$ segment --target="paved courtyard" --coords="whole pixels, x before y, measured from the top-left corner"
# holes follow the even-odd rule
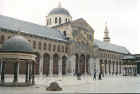
[[[119,76],[106,76],[101,80],[93,80],[91,76],[82,76],[82,78],[81,80],[77,80],[75,76],[74,77],[70,76],[66,76],[62,77],[36,77],[36,84],[35,86],[27,87],[0,87],[0,94],[38,94],[55,93],[89,93],[103,93],[101,92],[110,93],[140,93],[140,76],[135,77]],[[63,91],[46,91],[46,87],[53,81],[57,81],[59,84],[63,89]],[[21,78],[20,80],[22,80]]]

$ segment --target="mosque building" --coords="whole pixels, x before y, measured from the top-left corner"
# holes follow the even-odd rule
[[[125,47],[117,45],[110,43],[111,39],[109,36],[109,31],[106,24],[105,27],[103,42],[94,38],[94,34],[95,32],[93,28],[82,18],[77,19],[72,21],[72,17],[68,11],[59,4],[60,5],[56,8],[52,9],[48,15],[46,17],[46,26],[36,24],[29,22],[24,21],[1,15],[0,16],[0,73],[2,70],[3,64],[3,59],[7,58],[6,56],[1,55],[1,53],[3,46],[9,51],[15,52],[20,50],[22,52],[30,50],[27,44],[30,44],[33,51],[37,55],[34,69],[34,73],[37,74],[41,74],[49,76],[58,75],[62,76],[63,75],[73,75],[79,72],[82,74],[87,74],[92,75],[95,71],[97,72],[101,72],[105,75],[114,75],[112,74],[119,75],[125,73],[123,72],[131,72],[132,75],[137,72],[137,68],[136,63],[128,63],[130,64],[124,63],[123,57],[126,56],[131,55],[131,54]],[[26,64],[19,62],[18,63],[18,74],[26,74]],[[13,72],[12,69],[12,63],[7,63],[6,66],[5,70],[5,74],[10,74]],[[130,67],[130,71],[125,70],[126,66]],[[24,41],[27,40],[26,42]]]

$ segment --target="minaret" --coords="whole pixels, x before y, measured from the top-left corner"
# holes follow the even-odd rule
[[[104,34],[104,42],[109,43],[110,43],[110,41],[109,32],[107,27],[107,23],[105,23],[105,27]]]

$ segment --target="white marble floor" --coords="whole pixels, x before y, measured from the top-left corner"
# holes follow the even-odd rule
[[[35,86],[27,87],[0,87],[0,94],[38,94],[55,93],[103,93],[101,92],[108,93],[140,93],[140,78],[139,76],[135,77],[113,76],[106,76],[101,80],[93,80],[91,76],[84,76],[80,77],[82,78],[81,80],[77,80],[76,77],[69,76],[66,76],[62,77],[36,77],[36,84]],[[46,91],[46,87],[53,81],[57,81],[59,84],[63,89],[63,91],[58,91],[53,92],[51,91]],[[20,80],[22,81],[23,79],[21,78]]]

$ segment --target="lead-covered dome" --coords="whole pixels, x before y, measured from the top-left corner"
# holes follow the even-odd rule
[[[10,51],[23,52],[32,52],[33,50],[31,45],[30,44],[24,37],[20,36],[15,36],[11,38],[7,40],[6,40],[2,46],[2,50],[5,51]]]
[[[50,11],[49,15],[54,15],[59,14],[63,15],[62,14],[67,16],[71,16],[69,12],[64,8],[55,8],[51,11]]]

